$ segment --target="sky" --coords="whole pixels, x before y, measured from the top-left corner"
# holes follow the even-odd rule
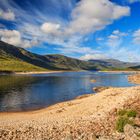
[[[107,59],[111,58],[129,62],[140,62],[140,0],[0,0],[0,40],[16,46],[24,48],[29,51],[42,55],[47,54],[62,54],[71,57],[78,58],[83,60],[96,59]]]

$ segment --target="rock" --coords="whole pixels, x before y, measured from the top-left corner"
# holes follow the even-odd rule
[[[140,127],[140,118],[135,118],[134,122],[136,126]]]
[[[124,128],[125,140],[140,140],[140,137],[137,136],[135,132],[135,129],[132,127],[134,126],[132,126],[128,124],[127,125],[126,124]]]
[[[72,136],[73,135],[69,135],[65,137],[64,140],[74,140]]]
[[[95,87],[92,89],[96,92],[100,92],[110,88],[112,87]]]

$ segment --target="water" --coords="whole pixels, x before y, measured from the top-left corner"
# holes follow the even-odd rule
[[[56,103],[68,100],[70,100],[80,95],[92,93],[94,93],[93,88],[93,87],[100,86],[108,86],[121,87],[125,87],[134,86],[134,84],[129,83],[127,79],[128,74],[122,73],[112,73],[94,72],[90,71],[92,72],[70,72],[50,74],[42,74],[18,76],[13,75],[9,76],[0,76],[0,110],[1,112],[10,111],[25,111],[34,110],[46,107]],[[96,81],[96,83],[92,83],[89,81],[93,79],[97,80]]]

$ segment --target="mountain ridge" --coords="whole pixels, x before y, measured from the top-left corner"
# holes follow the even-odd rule
[[[33,71],[31,70],[36,71],[55,70],[119,70],[130,69],[132,67],[137,66],[136,64],[132,63],[123,62],[118,60],[113,59],[103,60],[93,60],[85,61],[74,58],[73,58],[59,54],[55,54],[43,55],[36,54],[28,51],[20,47],[17,47],[4,42],[0,41],[0,71]],[[16,65],[19,68],[17,69],[16,70]],[[23,63],[23,67],[22,65]]]
[[[0,55],[1,60],[4,59],[10,58],[25,62],[37,67],[50,70],[95,70],[99,69],[97,66],[92,63],[84,61],[79,60],[74,58],[67,57],[62,55],[41,55],[33,53],[30,52],[22,48],[18,47],[16,47],[7,43],[0,41]],[[2,61],[1,62],[2,64]]]

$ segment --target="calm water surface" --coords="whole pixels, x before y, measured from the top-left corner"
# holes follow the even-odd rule
[[[93,72],[67,72],[63,73],[43,74],[30,75],[20,76],[22,75],[17,76],[13,75],[9,76],[0,76],[0,110],[1,112],[8,111],[25,111],[38,109],[46,107],[56,103],[68,100],[70,100],[80,95],[85,94],[94,93],[93,91],[93,87],[102,86],[126,87],[130,86],[134,86],[134,84],[129,83],[127,79],[128,74],[122,73],[113,73]],[[93,79],[97,80],[96,81],[96,83],[92,83],[89,81]]]

